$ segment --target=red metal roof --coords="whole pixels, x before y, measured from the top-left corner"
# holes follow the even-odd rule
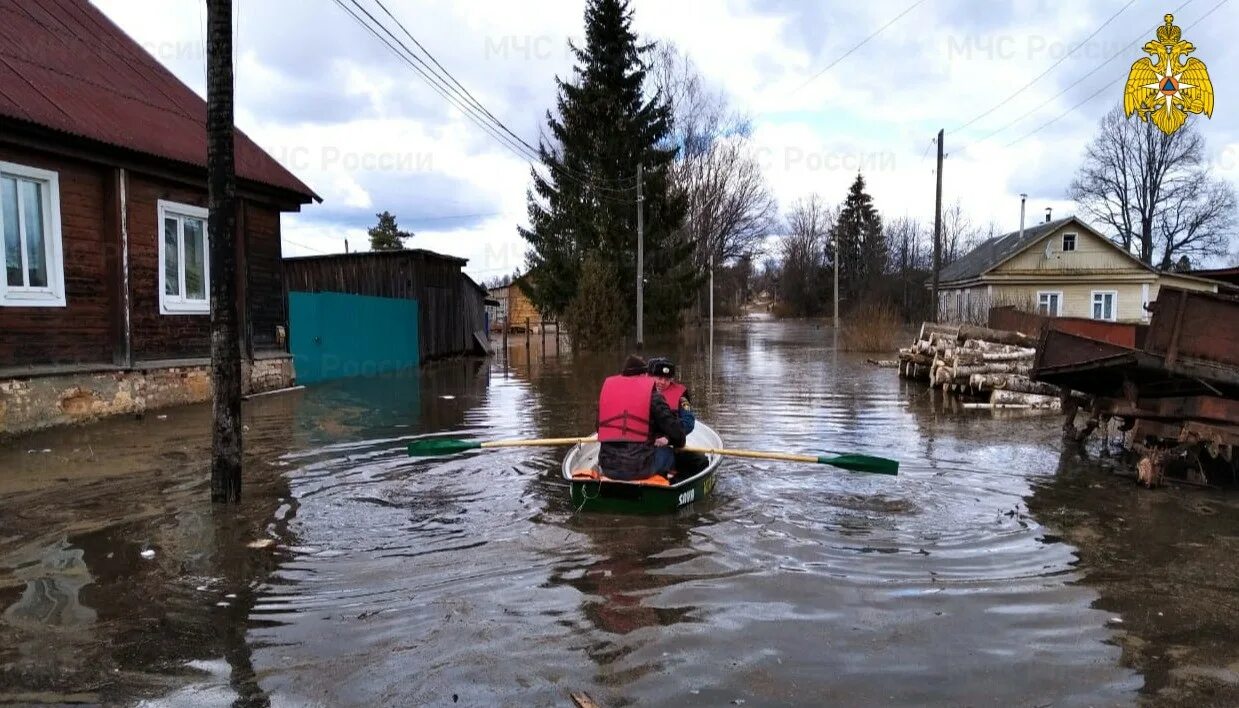
[[[205,102],[87,0],[0,0],[0,115],[118,147],[204,168],[206,160]],[[318,198],[311,189],[238,130],[234,139],[237,177],[294,192],[308,200]]]

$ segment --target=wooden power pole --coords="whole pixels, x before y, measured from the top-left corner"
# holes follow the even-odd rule
[[[941,218],[942,210],[942,179],[943,157],[943,142],[944,132],[941,128],[937,135],[936,197],[935,204],[933,269],[932,278],[932,321],[937,322],[939,314],[939,276],[941,265],[941,252],[942,230]]]
[[[213,391],[213,428],[211,462],[211,496],[213,502],[240,502],[242,471],[241,366],[237,308],[235,222],[236,192],[233,141],[234,124],[233,91],[232,0],[207,0],[208,29],[207,114],[208,234],[210,249],[210,285],[211,297],[210,320],[211,372]]]
[[[637,164],[637,254],[636,309],[636,347],[638,351],[642,350],[644,335],[643,325],[644,265],[643,208],[643,190],[642,186],[643,172],[642,164]]]

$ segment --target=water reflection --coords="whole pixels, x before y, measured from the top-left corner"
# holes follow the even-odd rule
[[[198,407],[33,436],[0,450],[0,699],[33,693],[108,703],[286,705],[563,704],[569,690],[587,690],[603,704],[1078,704],[1111,705],[1133,701],[1137,691],[1200,690],[1173,670],[1214,671],[1234,643],[1207,630],[1205,612],[1226,607],[1236,583],[1227,538],[1239,538],[1232,502],[1171,493],[1131,494],[1058,442],[1058,420],[951,410],[931,393],[835,348],[830,327],[759,321],[719,327],[712,356],[700,337],[648,344],[647,351],[675,357],[699,411],[732,447],[788,451],[857,450],[901,459],[899,478],[851,474],[820,466],[729,459],[720,470],[715,496],[676,516],[649,519],[576,514],[558,470],[563,448],[500,449],[442,458],[408,458],[407,440],[437,434],[491,438],[572,436],[589,432],[601,380],[618,369],[623,352],[547,354],[517,346],[491,361],[450,361],[383,377],[341,380],[247,403],[247,492],[240,508],[213,508],[207,501],[206,454],[209,408]],[[1226,612],[1217,611],[1223,630],[1239,629]],[[1189,599],[1174,594],[1180,581],[1194,588]],[[1213,637],[1206,652],[1192,633]]]
[[[83,550],[69,547],[67,543],[63,542],[43,552],[36,562],[24,565],[18,557],[14,579],[25,580],[26,586],[20,600],[5,609],[2,616],[5,622],[24,629],[79,629],[93,624],[97,616],[95,610],[80,605],[79,594],[82,587],[93,581],[83,558]]]

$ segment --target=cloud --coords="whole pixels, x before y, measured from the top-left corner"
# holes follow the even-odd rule
[[[1051,3],[1028,0],[980,4],[966,0],[926,1],[891,23],[910,3],[801,2],[797,0],[702,0],[690,3],[633,0],[634,26],[644,40],[672,40],[693,59],[708,81],[754,118],[754,144],[776,196],[783,205],[812,191],[840,202],[858,169],[864,173],[878,207],[886,214],[931,220],[934,197],[934,134],[945,128],[944,202],[959,200],[974,222],[1017,228],[1020,192],[1028,192],[1030,221],[1046,206],[1071,211],[1064,194],[1100,117],[1122,98],[1119,83],[1140,49],[1126,46],[1161,22],[1161,11],[1136,4],[1118,14],[1094,39],[1083,41],[1119,9],[1113,2]],[[238,125],[324,197],[325,202],[284,218],[283,231],[290,254],[361,247],[375,211],[388,209],[417,234],[416,245],[470,258],[469,272],[482,278],[519,268],[524,248],[515,227],[524,222],[529,163],[489,136],[334,4],[268,0],[239,3],[237,95]],[[386,2],[391,11],[469,92],[523,139],[534,145],[556,100],[556,78],[570,78],[574,61],[567,42],[581,42],[583,0],[456,2]],[[1229,89],[1239,68],[1239,49],[1228,29],[1239,24],[1239,5],[1227,4],[1201,19],[1216,3],[1196,3],[1175,18],[1213,73],[1218,100],[1213,119],[1200,121],[1219,175],[1239,181],[1239,109]],[[205,86],[202,3],[191,0],[145,3],[93,0],[195,91]],[[808,80],[887,22],[880,33],[814,80]],[[1012,99],[1007,97],[1045,71],[1045,75]]]

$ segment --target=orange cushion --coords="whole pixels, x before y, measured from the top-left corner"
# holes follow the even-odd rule
[[[672,484],[664,477],[659,475],[655,475],[645,479],[632,481],[626,480],[614,480],[601,475],[596,469],[583,469],[573,471],[571,479],[578,480],[619,481],[650,486],[657,486],[668,487]]]

